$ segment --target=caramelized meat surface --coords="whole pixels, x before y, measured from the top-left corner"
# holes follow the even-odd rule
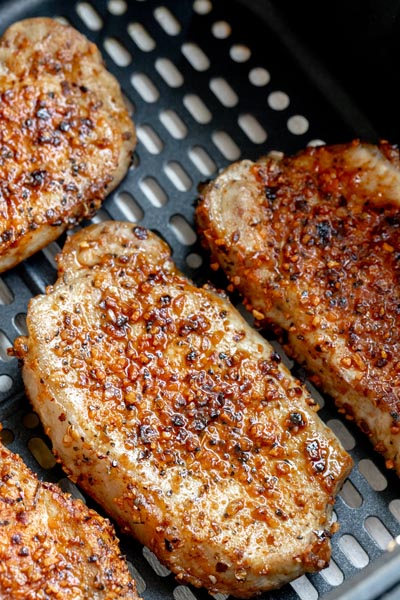
[[[289,353],[313,373],[314,382],[335,399],[340,410],[356,421],[386,460],[387,467],[395,469],[400,474],[400,240],[400,166],[398,148],[383,142],[376,146],[355,142],[345,145],[309,148],[292,157],[275,160],[267,158],[256,163],[245,161],[232,165],[204,188],[196,210],[198,229],[215,262],[225,270],[233,286],[242,292],[247,307],[257,319],[271,323],[286,332]]]
[[[48,18],[35,18],[21,21],[11,26],[0,40],[0,272],[7,270],[56,239],[65,229],[94,214],[107,194],[121,181],[129,165],[136,140],[134,127],[124,103],[118,82],[105,68],[99,50],[75,29]]]
[[[26,465],[21,458],[3,446],[0,441],[0,597],[4,600],[25,600],[29,598],[45,598],[49,600],[66,600],[70,598],[76,600],[139,600],[134,582],[129,573],[125,560],[121,555],[114,530],[109,521],[81,502],[64,493],[56,485],[39,481]]]
[[[174,267],[167,245],[149,231],[128,223],[108,222],[84,229],[70,238],[59,258],[59,279],[50,290],[30,302],[27,318],[28,336],[17,339],[14,350],[23,362],[23,376],[28,394],[67,473],[113,517],[119,525],[149,547],[180,581],[245,598],[281,585],[306,572],[324,569],[330,559],[331,513],[335,496],[353,463],[331,431],[319,419],[313,399],[283,365],[271,346],[247,323],[225,297],[210,288],[197,288]]]

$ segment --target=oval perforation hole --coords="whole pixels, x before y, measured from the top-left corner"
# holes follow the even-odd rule
[[[339,439],[346,450],[348,451],[354,448],[356,443],[354,437],[343,423],[337,419],[330,419],[327,424],[333,431]]]
[[[107,7],[108,7],[108,11],[112,14],[116,16],[120,16],[126,12],[127,8],[127,2],[124,0],[109,0]]]
[[[240,127],[250,140],[255,144],[260,144],[265,142],[267,138],[267,133],[259,122],[253,115],[249,114],[244,114],[239,116],[238,123]]]
[[[365,478],[371,487],[376,491],[380,491],[384,490],[387,486],[387,481],[386,477],[382,474],[376,465],[369,459],[363,459],[359,461],[358,467],[360,472]]]
[[[130,193],[124,191],[117,194],[114,198],[115,203],[121,212],[128,221],[134,222],[138,222],[143,219],[144,213],[141,207],[137,203]]]
[[[187,127],[179,116],[175,111],[171,110],[165,110],[160,113],[159,117],[161,122],[170,134],[170,135],[176,139],[183,139],[187,134]]]
[[[5,333],[1,330],[0,331],[0,360],[7,362],[11,360],[15,357],[9,355],[6,350],[12,347],[12,343],[11,342]]]
[[[359,569],[363,568],[369,563],[369,559],[368,555],[359,543],[353,536],[348,534],[343,534],[339,540],[339,546],[344,554],[352,565]]]
[[[238,104],[238,97],[236,93],[225,79],[218,77],[210,80],[209,86],[211,90],[224,107],[232,107]]]
[[[197,71],[201,72],[206,70],[210,67],[210,62],[207,56],[203,51],[197,44],[190,42],[183,44],[181,49],[183,54],[193,68]]]
[[[159,184],[156,179],[151,177],[147,177],[140,181],[139,185],[146,197],[150,202],[154,206],[158,208],[164,206],[167,202],[168,198],[167,195],[163,189]]]
[[[111,37],[105,37],[103,44],[104,48],[117,66],[124,67],[128,66],[131,62],[132,58],[130,53],[120,41],[115,38]]]
[[[203,263],[203,261],[202,256],[196,253],[191,253],[187,255],[186,259],[186,263],[189,267],[193,269],[198,269]]]
[[[51,451],[44,441],[44,440],[38,437],[32,437],[28,442],[28,448],[34,457],[41,467],[45,469],[49,469],[53,468],[56,464],[55,458]]]
[[[170,574],[170,570],[159,562],[157,558],[147,547],[143,547],[142,552],[143,556],[154,571],[158,576],[165,577]]]
[[[320,408],[323,408],[325,404],[325,400],[323,396],[309,380],[306,380],[305,384],[313,399],[317,403]]]
[[[86,2],[79,2],[76,6],[76,11],[78,15],[83,22],[90,30],[97,31],[101,30],[103,26],[103,22],[101,17],[90,3]]]
[[[272,149],[267,152],[267,156],[275,160],[281,160],[284,156],[284,152],[281,151],[276,149]]]
[[[158,154],[162,151],[163,147],[163,143],[158,135],[151,126],[147,125],[139,125],[136,129],[138,139],[139,139],[149,153],[154,154]]]
[[[308,131],[309,127],[309,122],[307,118],[302,115],[293,115],[288,119],[287,123],[287,127],[290,132],[294,135],[303,135]]]
[[[318,139],[313,139],[308,142],[307,145],[308,146],[314,147],[319,146],[325,145],[326,143],[325,141],[317,138]]]
[[[141,51],[146,52],[152,51],[156,47],[156,43],[152,36],[148,32],[141,23],[135,22],[129,24],[127,29],[128,33],[132,39]]]
[[[261,87],[267,85],[271,79],[269,71],[262,67],[255,67],[250,71],[249,76],[249,80],[253,85],[257,87]]]
[[[69,25],[70,23],[68,19],[62,16],[55,16],[54,19],[61,24],[65,25]]]
[[[54,269],[58,269],[57,268],[56,256],[61,252],[61,248],[57,242],[52,242],[52,243],[45,247],[42,251],[43,254],[47,260]]]
[[[174,88],[178,88],[183,84],[184,80],[183,76],[173,62],[166,58],[160,58],[156,60],[155,65],[156,69],[163,79],[170,87]]]
[[[7,305],[12,303],[14,299],[13,294],[9,288],[4,281],[3,281],[0,276],[0,305]]]
[[[344,483],[340,492],[340,495],[344,502],[351,508],[359,508],[362,504],[363,500],[361,495],[352,483],[348,479]]]
[[[13,384],[13,380],[9,375],[5,374],[1,374],[0,377],[0,393],[5,393],[9,392],[12,388]]]
[[[137,592],[140,596],[144,593],[147,587],[146,583],[144,579],[139,572],[132,563],[128,560],[127,559],[127,563],[129,571],[134,580],[135,580]]]
[[[213,24],[211,30],[215,38],[220,39],[226,39],[231,33],[231,27],[229,23],[225,21],[218,21],[214,23]]]
[[[237,45],[233,45],[230,49],[230,57],[236,62],[241,63],[245,62],[250,59],[251,54],[251,50],[246,46],[242,44],[235,44]]]
[[[393,499],[389,504],[389,509],[395,518],[400,522],[400,499]]]
[[[129,166],[129,170],[133,171],[131,170],[137,169],[140,164],[140,159],[138,153],[135,151],[132,156],[131,164]]]
[[[135,107],[132,101],[124,94],[122,94],[123,98],[124,104],[130,115],[131,116],[133,116],[135,109]]]
[[[170,219],[169,224],[174,233],[174,234],[178,241],[184,245],[190,245],[194,244],[197,238],[196,234],[190,225],[183,216],[179,215],[173,215]]]
[[[196,596],[193,593],[188,587],[184,586],[177,586],[173,591],[173,596],[175,600],[196,600]]]
[[[195,146],[189,150],[188,154],[190,159],[196,167],[201,174],[205,176],[209,176],[216,171],[216,164],[209,155],[203,148],[199,146]]]
[[[271,92],[268,97],[267,101],[270,108],[277,111],[285,110],[289,106],[290,102],[289,96],[283,91],[277,90],[278,91]]]
[[[240,156],[240,149],[231,137],[230,135],[223,131],[215,131],[212,135],[212,140],[214,144],[225,158],[231,161],[237,160]]]
[[[99,209],[94,216],[90,218],[90,223],[100,223],[106,221],[110,219],[110,215],[108,213],[105,209]]]
[[[131,78],[131,83],[134,88],[145,102],[152,103],[157,101],[159,97],[159,92],[154,84],[146,74],[140,73],[134,73]]]
[[[344,577],[343,573],[333,559],[331,559],[329,564],[327,568],[323,569],[320,573],[323,578],[332,586],[336,586],[340,585],[343,581]]]
[[[301,600],[318,600],[318,593],[316,589],[312,584],[307,578],[307,577],[303,575],[294,581],[290,583],[291,586],[295,591]]]
[[[367,531],[370,536],[377,544],[382,550],[386,550],[389,544],[393,539],[393,537],[387,529],[380,519],[374,516],[368,516],[365,521],[365,527]]]
[[[15,438],[13,431],[7,428],[5,428],[0,431],[0,439],[2,443],[6,446],[10,445],[14,440]]]
[[[35,412],[29,412],[23,416],[23,425],[28,429],[34,429],[39,426],[40,422],[40,420],[38,416]]]
[[[197,122],[201,124],[205,124],[210,122],[212,118],[212,114],[201,98],[198,96],[193,94],[189,94],[184,96],[183,103],[185,107],[191,115]]]
[[[181,26],[179,22],[175,16],[168,8],[164,6],[160,6],[155,9],[153,14],[156,20],[162,28],[164,32],[171,36],[175,36],[179,34],[181,30]]]
[[[195,0],[193,4],[193,8],[196,13],[202,15],[208,14],[212,9],[212,4],[210,0]]]
[[[171,161],[165,165],[164,170],[166,174],[177,190],[182,191],[188,191],[192,185],[192,181],[186,172],[183,168],[179,163],[175,161]]]

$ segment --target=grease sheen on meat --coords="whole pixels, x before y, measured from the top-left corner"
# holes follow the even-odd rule
[[[52,441],[54,449],[69,475],[104,507],[117,523],[149,547],[180,581],[245,598],[287,582],[305,572],[324,568],[330,559],[331,512],[335,495],[351,467],[351,460],[334,435],[317,416],[315,402],[297,380],[292,377],[270,345],[248,324],[224,297],[209,288],[197,288],[174,267],[167,245],[151,232],[128,223],[110,222],[89,227],[69,238],[59,260],[59,279],[53,287],[30,302],[27,318],[28,336],[17,339],[14,349],[23,362],[23,375],[27,392]]]
[[[84,218],[92,216],[106,196],[122,179],[129,165],[136,140],[134,126],[130,118],[117,80],[106,70],[98,48],[72,27],[48,18],[34,18],[17,22],[8,29],[0,40],[0,272],[7,270],[56,239],[66,229]]]
[[[203,189],[196,212],[198,228],[215,261],[223,267],[233,284],[243,295],[247,306],[260,321],[264,318],[287,332],[288,352],[314,374],[314,381],[331,396],[350,419],[354,419],[386,459],[387,467],[395,469],[400,474],[400,229],[400,165],[398,148],[385,142],[369,145],[356,141],[343,145],[309,148],[292,157],[276,160],[268,158],[256,162],[242,161],[229,167]]]
[[[63,492],[57,485],[40,481],[19,456],[8,450],[0,441],[0,596],[2,600],[25,600],[30,599],[69,600],[139,600],[134,582],[129,573],[127,565],[120,551],[114,530],[109,521],[80,501]]]

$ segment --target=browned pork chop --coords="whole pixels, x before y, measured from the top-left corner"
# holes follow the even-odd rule
[[[257,163],[242,161],[229,167],[203,189],[196,213],[198,229],[214,260],[222,266],[233,284],[244,296],[246,305],[258,319],[273,323],[287,332],[289,353],[316,375],[316,383],[335,399],[338,406],[369,435],[377,450],[384,455],[388,467],[400,471],[400,167],[398,148],[383,142],[376,146],[356,142],[344,145],[309,148],[292,157],[285,157],[279,161],[267,158]]]
[[[66,228],[93,214],[108,193],[121,181],[128,167],[136,140],[134,127],[125,105],[118,82],[105,68],[99,50],[76,30],[49,18],[35,18],[21,21],[11,26],[0,41],[0,272],[7,270],[56,239]]]
[[[226,298],[207,288],[198,289],[173,265],[167,245],[149,231],[128,223],[109,222],[84,229],[69,239],[59,259],[59,278],[53,288],[30,302],[27,319],[28,335],[15,342],[16,353],[22,360],[26,390],[52,441],[54,449],[71,478],[96,499],[121,526],[150,548],[180,581],[245,598],[283,584],[306,572],[325,568],[330,558],[331,513],[335,495],[351,467],[351,460],[334,435],[317,416],[315,403],[298,381],[291,376],[269,344],[247,324]]]
[[[58,486],[40,481],[24,463],[22,459],[3,446],[0,441],[0,596],[2,600],[24,600],[31,598],[89,600],[139,600],[134,582],[129,573],[127,565],[120,552],[114,530],[109,521],[81,502],[62,492]]]

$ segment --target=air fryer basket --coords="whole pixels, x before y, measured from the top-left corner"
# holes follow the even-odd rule
[[[54,16],[70,23],[99,45],[109,69],[116,75],[131,106],[139,141],[131,168],[122,184],[114,191],[93,220],[116,219],[129,220],[156,231],[170,244],[176,264],[199,284],[210,280],[219,285],[216,274],[208,268],[207,259],[199,244],[193,228],[193,215],[199,184],[215,176],[219,169],[240,158],[254,159],[270,151],[293,153],[309,144],[343,142],[358,137],[374,141],[379,137],[373,126],[313,55],[303,48],[272,2],[251,0],[95,0],[88,2],[50,0],[0,1],[1,34],[13,21],[32,16]],[[320,415],[334,430],[356,463],[334,506],[341,528],[332,540],[333,554],[329,568],[318,574],[304,576],[281,590],[261,596],[264,600],[368,599],[383,598],[393,600],[400,597],[400,554],[395,541],[400,532],[400,489],[398,476],[386,470],[383,459],[375,453],[366,438],[309,385],[322,407]],[[16,335],[24,332],[28,300],[55,280],[56,272],[54,258],[65,240],[61,239],[0,278],[0,420],[3,425],[2,437],[12,450],[19,453],[41,478],[59,482],[63,488],[83,497],[55,463],[39,421],[26,400],[17,361],[6,354]],[[146,549],[133,540],[121,536],[121,543],[144,599],[196,600],[209,597],[206,591],[177,584],[172,574]]]

